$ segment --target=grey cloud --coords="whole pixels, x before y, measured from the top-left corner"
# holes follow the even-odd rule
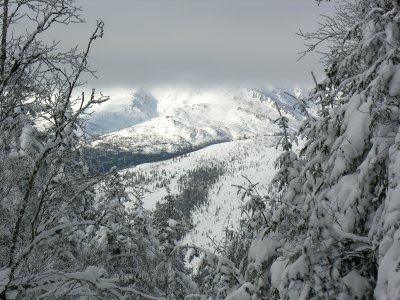
[[[103,19],[106,23],[104,39],[96,44],[91,56],[91,65],[98,70],[99,80],[89,80],[89,84],[95,86],[140,86],[152,84],[166,84],[180,82],[192,84],[246,83],[251,82],[258,84],[267,83],[283,85],[311,85],[310,69],[321,75],[322,69],[316,56],[310,56],[297,63],[298,54],[303,48],[303,41],[295,35],[299,28],[309,31],[315,29],[320,14],[328,14],[334,11],[331,4],[318,5],[312,0],[131,0],[83,0],[76,2],[83,7],[83,16],[88,23],[69,27],[68,34],[62,35],[66,43],[83,43],[97,19]],[[53,32],[54,36],[60,36],[62,30]]]

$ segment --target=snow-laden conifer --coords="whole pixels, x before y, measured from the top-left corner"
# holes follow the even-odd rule
[[[263,276],[248,279],[256,288],[256,299],[397,299],[400,293],[399,250],[400,224],[399,145],[400,56],[399,52],[400,28],[399,2],[390,0],[374,1],[361,0],[354,2],[342,2],[336,17],[328,18],[319,31],[313,34],[303,34],[310,42],[310,51],[322,41],[331,40],[330,49],[325,58],[327,78],[317,85],[311,98],[321,105],[318,118],[306,120],[300,131],[306,143],[298,158],[294,155],[284,160],[287,150],[278,162],[280,168],[273,184],[279,189],[272,195],[269,207],[270,215],[258,231],[248,252],[249,265]]]

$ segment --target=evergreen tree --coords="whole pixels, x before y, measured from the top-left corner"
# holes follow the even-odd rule
[[[267,218],[259,221],[264,224],[258,229],[248,252],[249,263],[246,272],[246,281],[256,288],[255,299],[398,299],[400,292],[399,251],[400,223],[399,164],[400,154],[398,146],[399,141],[400,57],[399,50],[400,32],[399,27],[400,14],[398,1],[386,0],[362,0],[354,2],[345,1],[341,4],[335,17],[329,18],[316,33],[302,35],[311,41],[309,50],[313,50],[322,41],[331,41],[330,51],[325,57],[327,77],[314,90],[312,98],[321,105],[318,118],[309,118],[303,125],[300,131],[307,142],[299,157],[289,154],[287,148],[278,161],[279,171],[273,183],[276,189],[266,209]],[[255,271],[259,276],[248,276]]]
[[[163,292],[167,299],[183,299],[187,294],[197,293],[197,287],[188,274],[190,273],[185,264],[184,260],[186,252],[185,248],[181,247],[181,241],[189,229],[189,223],[186,219],[181,211],[176,207],[179,207],[177,197],[172,195],[168,195],[156,203],[156,208],[153,213],[155,224],[158,231],[157,237],[160,242],[160,252],[158,264],[156,268],[157,274],[154,278],[154,285],[159,286]]]

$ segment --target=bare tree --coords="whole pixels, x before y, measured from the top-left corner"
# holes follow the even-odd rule
[[[94,89],[89,95],[73,96],[74,91],[82,85],[80,78],[83,73],[95,74],[88,66],[88,56],[94,41],[103,36],[103,22],[99,20],[83,51],[76,47],[63,52],[58,42],[43,42],[42,37],[54,24],[65,25],[84,22],[80,16],[80,10],[72,0],[0,0],[1,11],[0,72],[0,299],[48,297],[62,298],[69,295],[82,296],[123,298],[126,293],[138,298],[163,299],[141,293],[128,284],[121,286],[106,267],[108,262],[99,262],[105,255],[96,246],[105,228],[119,232],[119,236],[134,236],[132,216],[122,209],[124,187],[115,183],[122,180],[118,174],[98,175],[91,174],[83,159],[80,147],[83,118],[90,108],[107,100],[103,94],[97,97]],[[106,194],[106,198],[97,196],[99,192]]]

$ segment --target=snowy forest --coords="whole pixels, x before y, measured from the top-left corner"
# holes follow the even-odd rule
[[[96,74],[90,65],[90,54],[104,34],[105,24],[99,20],[86,44],[64,51],[57,41],[48,42],[41,37],[55,26],[69,26],[83,21],[78,3],[72,0],[2,0],[1,4],[0,79],[0,299],[159,299],[214,300],[321,299],[400,299],[400,2],[396,0],[337,0],[335,16],[325,16],[316,32],[299,32],[306,44],[303,55],[317,55],[320,44],[326,45],[322,60],[326,76],[305,96],[288,95],[304,118],[297,130],[293,130],[286,113],[289,109],[273,101],[276,118],[270,122],[280,130],[272,135],[279,153],[271,182],[254,182],[246,177],[241,186],[218,186],[218,181],[232,175],[234,159],[226,163],[212,159],[182,175],[165,171],[148,174],[134,168],[124,171],[107,163],[106,172],[90,164],[97,151],[87,151],[86,123],[92,108],[112,100],[99,91],[83,92],[84,76]],[[240,217],[231,217],[235,230],[224,229],[223,241],[212,249],[182,241],[195,226],[194,214],[207,204],[210,186],[217,186],[219,190],[230,189],[242,204]],[[157,188],[167,189],[168,194],[160,197],[152,210],[145,207],[143,197],[148,191],[143,183],[157,181]],[[167,183],[176,178],[177,188],[171,192]],[[260,168],[259,162],[253,162],[251,168]],[[260,184],[267,184],[267,189],[259,190]],[[215,214],[225,209],[220,205]]]

